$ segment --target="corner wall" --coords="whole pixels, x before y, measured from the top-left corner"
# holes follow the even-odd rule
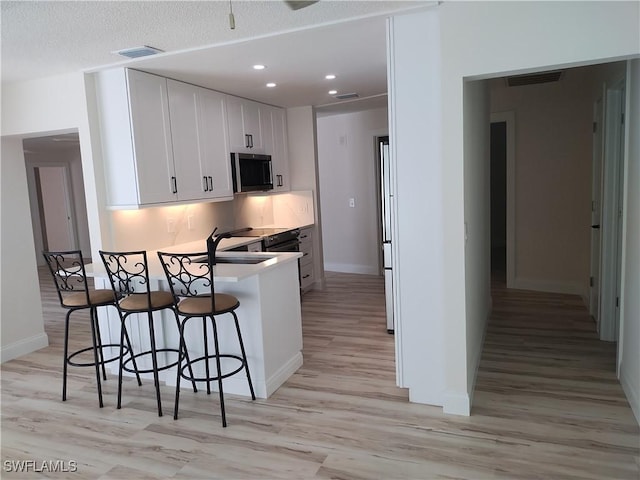
[[[532,71],[583,65],[615,60],[640,53],[638,16],[640,3],[635,2],[445,2],[439,6],[441,37],[442,73],[440,78],[444,105],[442,120],[443,136],[442,157],[443,181],[446,186],[443,197],[443,234],[447,240],[444,245],[444,313],[442,321],[446,318],[446,387],[448,395],[458,399],[471,394],[473,369],[469,368],[470,362],[460,360],[471,353],[466,350],[469,317],[464,305],[466,279],[462,253],[464,249],[464,204],[467,193],[464,181],[464,117],[463,84],[465,80],[488,78]],[[470,231],[469,236],[478,234]]]
[[[489,91],[487,81],[474,81],[464,83],[464,183],[465,267],[466,355],[467,397],[459,397],[448,392],[445,398],[445,412],[469,414],[473,395],[473,389],[482,352],[486,327],[491,308],[491,279],[490,190],[490,132]]]
[[[39,286],[27,187],[26,169],[21,138],[1,137],[0,200],[1,216],[0,251],[1,274],[0,279],[0,331],[1,335],[0,362],[4,362],[47,346],[48,338],[45,332]]]
[[[627,144],[628,152],[626,170],[626,196],[624,208],[625,214],[623,237],[623,250],[625,254],[623,261],[623,289],[621,319],[621,341],[619,345],[618,370],[620,381],[637,420],[640,425],[640,294],[640,223],[640,133],[640,73],[640,59],[628,62],[627,90],[630,94],[627,103]]]
[[[25,161],[21,139],[28,136],[41,136],[49,134],[79,132],[86,194],[87,190],[87,161],[92,172],[92,161],[87,121],[84,76],[79,73],[75,73],[2,86],[2,217],[2,260],[0,264],[2,273],[2,361],[29,353],[47,345],[47,338],[44,329],[40,299],[37,266],[29,206]],[[92,211],[88,197],[88,212]],[[95,183],[90,178],[89,185]]]

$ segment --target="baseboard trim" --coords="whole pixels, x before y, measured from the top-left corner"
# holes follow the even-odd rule
[[[470,416],[471,404],[471,397],[467,394],[451,393],[447,392],[444,394],[443,411],[446,414],[464,416]]]
[[[637,391],[624,373],[622,366],[621,369],[621,374],[619,379],[624,392],[626,396],[631,408],[633,412],[637,423],[640,427],[640,392]]]
[[[325,271],[335,272],[342,273],[363,274],[370,275],[378,275],[379,273],[378,269],[370,266],[365,265],[351,264],[329,263],[325,263]]]
[[[43,333],[23,339],[8,345],[0,347],[0,363],[3,363],[33,352],[46,347],[49,345],[47,333]]]
[[[303,365],[303,356],[301,352],[297,352],[291,359],[266,380],[266,397],[268,398]]]
[[[531,279],[520,277],[516,277],[511,288],[523,290],[529,290],[553,293],[568,294],[578,295],[583,298],[588,298],[588,292],[586,293],[583,285],[575,282],[561,282],[535,279]]]

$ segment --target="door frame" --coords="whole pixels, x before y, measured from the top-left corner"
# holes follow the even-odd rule
[[[624,150],[625,134],[624,127],[625,93],[626,83],[625,79],[621,79],[606,87],[604,109],[604,141],[601,237],[601,262],[600,267],[601,277],[599,323],[600,339],[606,341],[618,341],[620,318],[620,306],[622,239],[624,168]]]
[[[589,292],[589,312],[595,321],[597,331],[600,332],[600,309],[601,279],[602,241],[601,234],[603,190],[604,139],[604,106],[605,90],[603,86],[603,94],[594,102],[593,109],[592,168],[591,216],[590,269]]]
[[[490,113],[490,123],[495,123],[504,122],[506,125],[506,230],[506,280],[507,288],[515,288],[515,280],[516,276],[515,265],[515,246],[516,242],[515,223],[516,214],[515,179],[515,112],[513,111]]]

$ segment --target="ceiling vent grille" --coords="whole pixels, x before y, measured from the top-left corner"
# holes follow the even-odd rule
[[[550,72],[546,72],[506,77],[508,87],[524,86],[527,85],[557,82],[563,77],[563,71],[548,71]]]
[[[145,46],[141,46],[120,50],[113,53],[130,58],[136,58],[163,53],[163,51],[153,47]]]
[[[356,98],[359,98],[359,95],[356,93],[344,93],[346,94],[341,94],[335,95],[335,98],[341,100]]]

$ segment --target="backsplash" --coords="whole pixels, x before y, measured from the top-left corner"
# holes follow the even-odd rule
[[[233,201],[189,204],[185,205],[149,208],[134,210],[119,210],[111,211],[112,233],[112,249],[117,250],[153,250],[168,246],[190,242],[206,238],[216,226],[221,230],[246,227],[263,227],[267,226],[286,227],[294,227],[315,223],[312,191],[296,191],[287,193],[266,195],[238,195]]]

